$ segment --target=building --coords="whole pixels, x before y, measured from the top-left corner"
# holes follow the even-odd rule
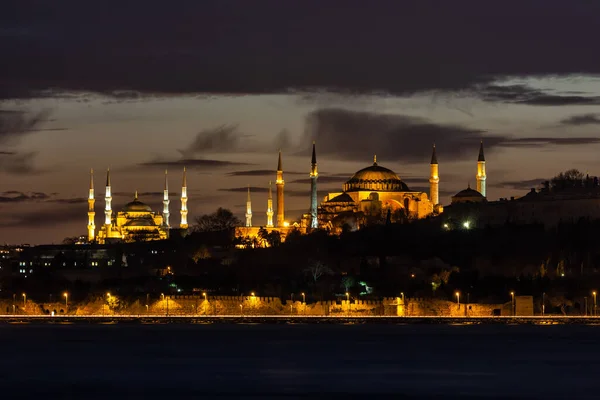
[[[95,222],[95,202],[93,172],[91,170],[88,203],[88,241],[102,244],[112,242],[130,242],[168,239],[170,229],[171,231],[169,205],[168,176],[166,170],[163,195],[163,213],[153,211],[150,206],[140,201],[136,190],[133,200],[125,205],[122,210],[115,213],[112,208],[112,196],[110,172],[108,169],[106,179],[104,217],[104,223],[97,229]],[[181,196],[180,229],[187,229],[187,189],[186,172],[184,167]]]

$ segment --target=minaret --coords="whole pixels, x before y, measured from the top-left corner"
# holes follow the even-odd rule
[[[317,183],[318,173],[317,166],[316,153],[315,142],[313,142],[310,177],[311,181],[311,192],[310,215],[311,220],[310,223],[310,229],[318,229],[317,200]]]
[[[187,199],[188,201],[187,191],[186,168],[184,166],[183,174],[183,178],[181,194],[181,210],[180,212],[181,216],[180,229],[187,229],[188,227],[187,216],[188,212],[187,207]]]
[[[163,223],[165,227],[169,227],[169,215],[170,217],[169,206],[170,201],[169,199],[168,178],[168,172],[169,171],[165,170],[164,195],[163,193]]]
[[[105,224],[107,227],[107,234],[112,222],[112,212],[111,203],[112,199],[111,192],[110,171],[111,170],[107,169],[107,173],[105,193]]]
[[[273,208],[272,189],[272,185],[270,180],[269,183],[269,189],[268,194],[267,209],[266,213],[267,217],[267,224],[266,226],[271,228],[274,226],[273,223],[273,214],[274,216]]]
[[[478,159],[477,166],[477,174],[476,178],[477,182],[477,191],[486,197],[486,179],[485,160],[483,146],[483,142],[481,141]]]
[[[283,227],[284,223],[284,182],[283,177],[282,162],[281,151],[279,151],[279,155],[277,171],[276,175],[277,197],[277,227]]]
[[[91,242],[95,239],[95,198],[94,193],[93,172],[93,168],[90,171],[90,183],[88,201],[88,241]]]
[[[438,163],[436,153],[436,148],[434,143],[433,150],[430,165],[430,177],[429,181],[430,185],[430,200],[434,206],[439,204],[439,174]]]
[[[250,186],[248,186],[247,202],[246,207],[246,215],[245,213],[246,221],[246,227],[251,227],[252,225],[252,218],[251,201],[250,190]]]

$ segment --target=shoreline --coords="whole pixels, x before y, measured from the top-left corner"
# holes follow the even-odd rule
[[[420,317],[400,316],[297,316],[293,315],[285,316],[253,315],[204,316],[174,315],[116,315],[112,316],[94,315],[79,316],[75,315],[59,316],[37,315],[0,315],[0,324],[30,324],[34,323],[53,324],[114,324],[118,323],[123,324],[229,324],[249,323],[262,324],[387,324],[403,324],[478,325],[482,324],[515,325],[600,325],[600,316],[513,316],[469,317],[419,316]]]

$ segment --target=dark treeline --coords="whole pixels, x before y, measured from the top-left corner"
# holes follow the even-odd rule
[[[19,277],[3,278],[3,294],[26,292],[35,297],[59,296],[61,291],[69,290],[75,298],[101,294],[108,291],[125,296],[158,296],[162,293],[183,294],[208,292],[212,295],[242,295],[251,293],[288,299],[293,295],[298,300],[303,292],[308,300],[331,299],[338,297],[367,298],[398,296],[451,299],[458,290],[463,299],[475,302],[502,302],[510,300],[510,293],[540,297],[543,292],[558,307],[565,305],[577,307],[586,296],[600,287],[600,252],[595,239],[600,236],[600,221],[583,220],[573,224],[563,224],[548,230],[539,225],[476,229],[445,230],[436,218],[407,224],[381,224],[334,236],[320,230],[304,236],[294,231],[282,242],[266,248],[237,248],[240,243],[229,230],[218,232],[195,232],[186,237],[157,242],[115,245],[116,259],[127,253],[127,267],[117,263],[103,271],[101,279],[91,282],[81,278],[68,280],[62,273],[59,262],[26,278]]]

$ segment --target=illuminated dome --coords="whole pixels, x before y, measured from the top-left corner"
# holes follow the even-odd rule
[[[410,191],[406,184],[391,170],[378,165],[375,158],[373,165],[369,167],[360,170],[353,175],[351,179],[344,184],[344,191],[368,191],[372,190],[379,191]]]
[[[473,202],[474,203],[482,202],[486,201],[485,197],[479,192],[469,187],[463,190],[452,196],[451,201],[452,204],[459,203]]]
[[[126,204],[123,210],[123,211],[128,212],[152,212],[152,210],[149,206],[142,202],[138,200],[138,196],[136,191],[135,196],[135,197],[133,201]]]

